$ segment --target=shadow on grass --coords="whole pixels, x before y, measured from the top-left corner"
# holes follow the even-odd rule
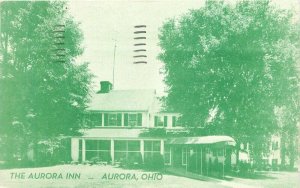
[[[276,177],[270,176],[271,175],[267,172],[252,172],[250,173],[241,173],[237,174],[233,173],[229,174],[230,176],[238,178],[249,179],[277,179]]]
[[[0,164],[0,170],[4,170],[17,169],[28,169],[48,167],[53,167],[53,166],[69,164],[70,163],[40,163],[28,162],[24,163],[20,162],[16,161],[18,162],[12,161],[14,162],[8,162]]]
[[[251,179],[279,179],[277,178],[272,176],[267,172],[260,172],[242,173],[236,174],[230,173],[225,174],[224,178],[222,175],[213,175],[215,174],[207,175],[203,175],[191,172],[186,172],[185,170],[178,168],[180,169],[174,168],[168,168],[165,173],[166,174],[189,178],[198,180],[205,181],[216,182],[224,180],[227,181],[232,181],[236,178]]]
[[[176,168],[166,168],[164,174],[169,175],[173,175],[175,176],[188,178],[202,181],[209,182],[219,182],[220,180],[224,180],[224,179],[211,176],[207,176],[191,172],[184,170],[186,169]]]

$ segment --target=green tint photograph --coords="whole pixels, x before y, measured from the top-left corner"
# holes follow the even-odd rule
[[[300,0],[295,0],[100,0],[80,0],[18,1],[0,0],[0,188],[183,188],[300,188]]]

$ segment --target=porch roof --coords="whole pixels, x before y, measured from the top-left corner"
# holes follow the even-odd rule
[[[144,131],[141,129],[124,129],[126,128],[120,129],[115,129],[107,128],[109,129],[104,128],[100,129],[96,128],[92,129],[89,129],[81,130],[81,133],[83,133],[82,137],[85,138],[110,138],[108,139],[114,138],[118,139],[122,138],[126,139],[135,138],[139,138],[139,135]]]
[[[224,142],[228,145],[230,145],[235,146],[236,142],[235,141],[232,137],[228,136],[203,136],[201,137],[186,137],[172,138],[167,140],[167,144],[177,144],[186,145],[197,144],[201,145],[202,144],[212,144]]]

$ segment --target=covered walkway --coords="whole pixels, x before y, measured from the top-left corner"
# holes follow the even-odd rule
[[[236,143],[232,137],[226,136],[205,136],[201,137],[186,137],[172,138],[166,141],[166,148],[165,153],[170,153],[170,163],[171,167],[180,168],[185,169],[186,172],[192,172],[198,174],[219,177],[224,177],[226,171],[230,169],[231,165],[231,155],[233,147]]]

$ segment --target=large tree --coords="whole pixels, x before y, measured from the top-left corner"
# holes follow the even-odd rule
[[[260,158],[265,146],[261,143],[266,143],[272,134],[282,131],[283,127],[295,138],[296,125],[299,119],[299,73],[297,69],[297,58],[299,58],[299,38],[300,34],[298,21],[290,11],[278,9],[268,1],[239,1],[235,4],[227,4],[221,1],[207,1],[204,7],[197,10],[192,10],[179,18],[168,20],[161,29],[159,38],[162,51],[159,57],[165,64],[165,82],[168,87],[168,95],[166,99],[167,106],[178,111],[183,114],[183,120],[190,128],[203,127],[203,129],[193,129],[195,134],[225,134],[233,136],[239,142],[251,142],[254,147],[254,157]],[[283,124],[278,123],[280,118],[285,119]],[[284,109],[284,113],[279,113],[280,109]]]
[[[68,135],[73,134],[80,128],[81,114],[88,99],[89,87],[91,77],[86,63],[75,64],[75,58],[83,53],[81,43],[83,36],[77,24],[67,12],[67,7],[65,2],[52,2],[48,1],[32,2],[27,1],[11,2],[1,2],[0,15],[1,15],[0,36],[0,130],[1,138],[0,142],[4,143],[6,147],[0,149],[7,153],[8,158],[17,151],[22,153],[22,149],[27,150],[29,143],[36,142],[41,139],[50,138],[61,134]]]

